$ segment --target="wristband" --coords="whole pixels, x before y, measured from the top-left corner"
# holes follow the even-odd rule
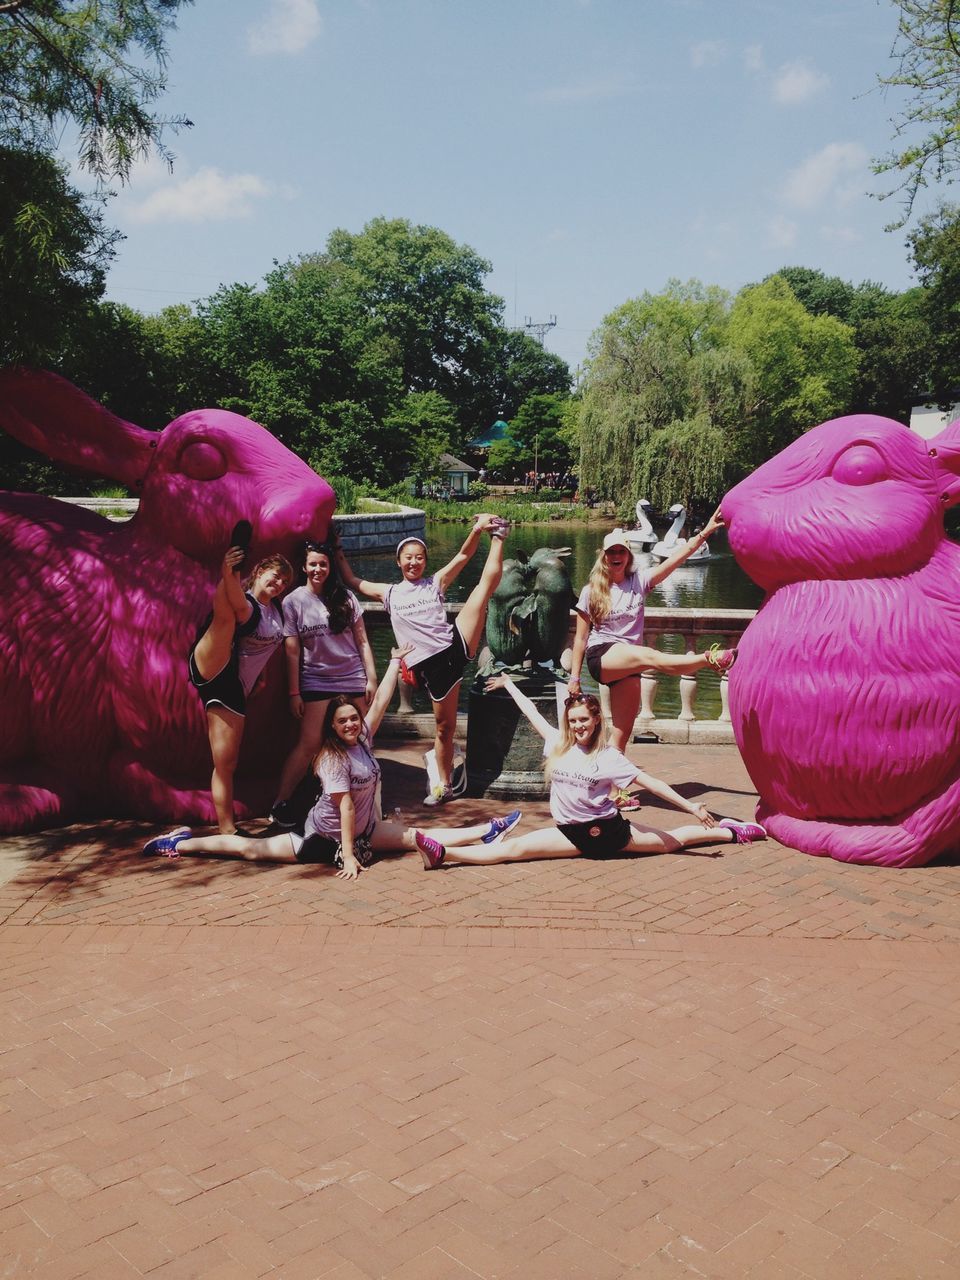
[[[301,696],[300,691],[296,691],[294,692],[293,692],[288,695],[290,698],[297,697]]]

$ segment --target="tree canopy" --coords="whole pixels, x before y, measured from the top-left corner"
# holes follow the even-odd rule
[[[80,165],[101,179],[127,180],[133,162],[154,150],[170,161],[163,134],[191,125],[185,117],[162,117],[150,109],[165,89],[166,40],[178,9],[188,0],[5,0],[0,5],[0,142],[10,147],[51,152],[56,148],[63,123],[70,120],[79,130]]]
[[[902,195],[903,213],[891,226],[901,227],[910,219],[918,192],[933,182],[952,179],[960,168],[960,0],[893,0],[899,11],[898,33],[892,51],[897,70],[877,78],[886,89],[906,90],[909,98],[893,121],[895,145],[890,152],[874,161],[874,173],[893,176],[894,184],[884,195]]]

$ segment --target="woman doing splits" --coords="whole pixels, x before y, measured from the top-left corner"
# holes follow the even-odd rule
[[[452,799],[451,780],[459,689],[466,664],[474,657],[483,634],[487,605],[503,574],[503,540],[509,532],[509,522],[489,514],[480,514],[458,553],[433,575],[426,574],[427,550],[425,542],[417,537],[405,538],[397,547],[396,558],[403,578],[395,584],[358,580],[340,549],[337,558],[344,581],[355,591],[382,602],[391,622],[398,645],[410,650],[407,665],[415,680],[431,697],[436,724],[435,750],[440,782],[424,799],[426,805],[439,805]],[[491,533],[490,549],[479,581],[469,595],[452,625],[447,619],[444,594],[475,553],[483,531]]]
[[[375,805],[381,770],[372,750],[373,738],[395,690],[402,652],[395,649],[366,719],[361,700],[340,694],[329,701],[325,718],[323,740],[315,768],[324,790],[307,818],[304,837],[289,831],[260,839],[231,835],[193,837],[189,828],[181,828],[147,842],[142,853],[176,858],[182,855],[227,855],[253,861],[324,863],[337,866],[340,878],[355,879],[378,853],[469,844],[484,848],[499,840],[521,820],[521,811],[468,827],[436,830],[426,833],[381,819]]]
[[[638,769],[618,750],[606,744],[599,700],[591,695],[577,694],[567,699],[560,730],[553,727],[505,673],[487,682],[487,690],[504,687],[545,742],[545,772],[550,784],[550,812],[557,826],[537,830],[496,844],[445,848],[422,835],[416,840],[426,869],[435,869],[445,862],[475,865],[553,858],[628,856],[676,852],[699,844],[748,843],[766,838],[765,828],[755,823],[714,818],[705,807],[684,799],[667,784]],[[670,831],[630,824],[618,811],[610,795],[611,788],[637,783],[698,820]]]
[[[233,780],[242,740],[247,698],[251,695],[266,664],[282,642],[283,618],[277,599],[293,581],[293,568],[282,555],[269,556],[255,565],[248,580],[249,590],[245,592],[238,577],[246,551],[242,545],[233,545],[225,554],[211,612],[190,652],[188,661],[189,675],[205,709],[213,764],[211,792],[218,828],[223,835],[235,833]]]

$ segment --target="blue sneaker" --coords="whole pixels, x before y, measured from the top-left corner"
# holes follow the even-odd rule
[[[497,842],[514,828],[522,820],[522,810],[515,810],[503,817],[494,818],[490,823],[488,831],[481,837],[482,843],[489,844]]]
[[[180,857],[177,847],[180,842],[190,837],[192,833],[190,828],[182,827],[147,842],[142,849],[142,853],[147,856],[160,855],[172,858]]]

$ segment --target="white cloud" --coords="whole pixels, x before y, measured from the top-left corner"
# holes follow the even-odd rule
[[[763,72],[765,65],[762,45],[750,45],[745,48],[743,52],[743,58],[744,64],[747,70],[752,72],[759,73]]]
[[[782,215],[777,215],[768,221],[766,230],[768,243],[771,247],[782,250],[791,249],[796,244],[798,228],[796,223]]]
[[[828,77],[801,61],[795,61],[781,66],[773,76],[772,86],[774,99],[784,105],[794,105],[807,101],[826,88],[829,82]]]
[[[861,243],[863,238],[859,232],[852,227],[825,225],[820,228],[821,237],[828,242],[845,247]]]
[[[725,41],[704,40],[692,46],[690,50],[690,59],[693,67],[698,68],[709,66],[715,66],[722,62],[727,56],[727,47]]]
[[[155,190],[142,201],[132,203],[128,209],[131,220],[141,223],[205,222],[241,219],[253,214],[254,202],[269,195],[289,196],[289,190],[277,192],[273,186],[254,174],[224,174],[217,169],[206,167],[193,174]]]
[[[284,54],[298,54],[318,37],[322,29],[322,21],[316,0],[270,0],[269,6],[260,21],[246,30],[248,52],[257,55]]]
[[[797,209],[812,209],[828,201],[845,205],[863,191],[868,168],[868,154],[860,144],[836,142],[829,144],[809,157],[789,173],[780,193],[784,204]]]

